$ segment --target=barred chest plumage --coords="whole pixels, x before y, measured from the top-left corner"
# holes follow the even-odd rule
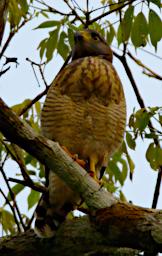
[[[62,145],[66,146],[72,153],[77,153],[80,158],[86,159],[95,154],[101,166],[103,159],[107,161],[114,151],[117,150],[121,143],[125,126],[126,116],[126,108],[124,95],[122,85],[116,72],[111,63],[100,57],[85,57],[74,61],[65,68],[56,78],[49,91],[43,108],[41,121],[43,134],[53,140],[57,141]]]

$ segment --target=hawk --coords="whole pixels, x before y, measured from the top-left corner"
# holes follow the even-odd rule
[[[42,110],[41,119],[41,126],[43,135],[52,140],[59,142],[60,145],[64,147],[72,154],[77,154],[78,158],[84,160],[88,165],[87,170],[97,181],[100,177],[102,168],[106,167],[109,159],[116,150],[120,147],[123,137],[126,119],[126,104],[122,85],[118,75],[112,64],[112,50],[98,32],[88,29],[74,33],[74,47],[72,51],[72,61],[62,69],[52,83],[49,90]],[[74,192],[55,174],[49,171],[49,187],[48,194],[44,195],[37,209],[37,216],[35,224],[35,229],[37,234],[42,237],[50,237],[54,235],[59,225],[65,218],[69,211],[75,209],[80,202],[79,195]]]

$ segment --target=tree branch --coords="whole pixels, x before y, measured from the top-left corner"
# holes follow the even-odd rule
[[[89,25],[93,24],[93,23],[102,18],[109,15],[114,12],[118,11],[122,9],[128,5],[136,1],[137,0],[130,0],[132,1],[128,1],[124,4],[118,7],[108,11],[109,12],[106,12],[94,18],[89,21]]]
[[[20,117],[22,115],[29,109],[39,100],[45,95],[46,95],[49,88],[49,86],[47,87],[39,94],[32,100],[26,105],[25,106],[25,107],[20,110],[19,115]]]
[[[60,230],[58,230],[56,238],[48,239],[38,239],[32,230],[29,231],[23,234],[0,241],[0,252],[1,256],[28,256],[26,255],[42,256],[47,255],[47,251],[49,256],[57,255],[68,256],[76,255],[79,256],[98,256],[96,255],[105,256],[137,256],[139,251],[131,249],[126,248],[122,248],[110,247],[106,244],[106,240],[100,233],[96,231],[95,227],[89,223],[87,216],[82,218],[77,218],[73,220],[68,220],[62,225]]]
[[[155,78],[159,80],[162,80],[162,76],[161,76],[155,72],[145,65],[138,59],[133,56],[130,52],[129,50],[127,53],[127,54],[135,63],[145,69],[144,70],[146,70],[150,73],[145,73],[147,72],[143,71],[143,73],[150,77]]]
[[[9,200],[4,193],[0,187],[0,192],[4,198],[6,202],[9,206],[13,214],[14,219],[17,226],[17,230],[20,232],[21,232],[21,228],[20,227],[19,222],[16,215],[15,209],[12,205]]]
[[[139,251],[146,251],[150,253],[161,252],[162,250],[162,211],[150,210],[119,202],[111,207],[98,210],[94,216],[90,218],[87,216],[82,217],[71,220],[67,220],[61,225],[54,238],[48,239],[39,239],[32,232],[32,231],[24,233],[23,235],[8,239],[0,244],[0,252],[1,256],[10,256],[12,251],[12,256],[23,256],[30,255],[41,256],[46,255],[47,250],[49,256],[56,255],[60,255],[69,256],[73,255],[82,256],[87,256],[89,255],[94,256],[98,255],[102,256],[125,255],[138,255]],[[127,249],[123,248],[119,247],[127,247]],[[135,248],[133,249],[128,249],[129,248]]]
[[[21,224],[24,231],[25,231],[25,225],[22,218],[21,214],[15,199],[15,196],[11,188],[5,173],[2,167],[0,165],[0,170],[2,175],[4,179],[10,194],[12,200],[14,204],[15,208],[17,212],[17,214],[19,218],[19,220]]]
[[[16,183],[21,184],[24,186],[29,187],[32,189],[41,193],[43,193],[47,192],[47,188],[41,185],[37,184],[35,184],[32,180],[32,183],[27,181],[13,178],[9,178],[8,181]]]
[[[9,44],[13,37],[19,30],[20,29],[29,21],[30,21],[32,17],[31,16],[27,19],[24,19],[24,20],[19,26],[17,29],[18,30],[11,30],[7,39],[0,53],[0,60],[3,55]]]

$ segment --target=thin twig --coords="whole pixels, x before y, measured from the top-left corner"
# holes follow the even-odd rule
[[[88,14],[89,12],[89,0],[86,0],[86,8]]]
[[[136,1],[138,0],[132,0],[130,1],[129,1],[121,6],[118,7],[113,9],[114,10],[109,10],[109,11],[102,14],[89,21],[89,25],[93,24],[93,23],[102,18],[109,15],[114,12],[118,11],[125,7],[131,3],[135,2]]]
[[[10,154],[13,160],[18,164],[21,171],[23,177],[26,182],[31,183],[32,183],[32,181],[30,177],[27,173],[26,167],[23,162],[18,153],[17,151],[16,153],[16,147],[19,147],[15,144],[12,144],[12,147],[14,147],[15,156],[13,153],[10,149],[8,145],[6,145],[8,144],[3,141],[5,140],[0,139],[0,142],[5,146],[6,150],[8,153],[9,154]]]
[[[47,89],[48,85],[46,81],[43,73],[42,66],[46,64],[44,63],[42,63],[40,64],[33,61],[28,58],[25,59],[29,62],[30,62],[33,69],[34,73],[35,76],[39,86],[40,86],[39,81],[35,72],[34,65],[38,67],[43,81]]]
[[[84,25],[86,25],[84,21],[83,21],[75,10],[75,9],[71,7],[71,6],[67,0],[64,0],[64,1],[70,9],[72,12],[74,16],[75,14],[75,16],[77,19],[78,20]]]
[[[70,16],[74,14],[70,13],[63,13],[63,12],[56,9],[50,6],[43,1],[42,2],[38,0],[35,0],[35,2],[39,2],[38,3],[43,5],[47,7],[49,11],[55,13],[59,14],[63,16]],[[42,10],[41,7],[40,10]],[[37,8],[38,10],[38,7]]]
[[[9,200],[4,193],[0,187],[0,192],[4,198],[6,202],[9,206],[13,214],[15,222],[17,226],[19,232],[21,232],[21,229],[16,215],[14,207],[12,205]]]
[[[3,47],[1,52],[0,53],[0,60],[3,55],[11,40],[15,34],[15,32],[13,31],[11,31]]]
[[[148,73],[147,74],[144,70],[143,73],[151,77],[158,79],[158,80],[162,80],[162,76],[161,76],[155,72],[145,65],[138,59],[131,54],[129,50],[127,53],[127,54],[136,64],[142,67],[148,71],[150,72]]]
[[[26,23],[31,20],[32,16],[31,15],[28,19],[24,19],[24,20],[20,25],[17,30],[11,30],[9,35],[0,53],[0,60],[3,55],[9,44],[13,37]]]
[[[23,108],[21,110],[19,113],[19,116],[23,115],[26,111],[30,109],[33,105],[34,104],[39,100],[45,95],[46,95],[49,88],[49,85],[46,89],[45,87],[45,90],[44,90],[39,94],[32,100]]]
[[[51,85],[46,85],[46,87],[44,91],[39,94],[32,100],[23,108],[21,110],[19,113],[19,116],[23,115],[27,110],[31,108],[33,104],[34,104],[39,100],[45,95],[46,95],[50,86]],[[71,51],[64,63],[60,69],[60,71],[58,73],[67,65],[71,57]],[[34,64],[38,65],[37,63]]]
[[[26,230],[29,230],[31,227],[32,222],[33,222],[35,215],[35,209],[30,219],[26,228]]]
[[[4,179],[10,194],[11,198],[14,203],[14,205],[16,209],[20,222],[25,232],[25,224],[23,222],[23,218],[22,220],[21,214],[15,199],[15,196],[9,184],[8,180],[4,171],[2,167],[0,165],[0,170]]]
[[[27,181],[23,180],[21,180],[13,178],[9,178],[8,181],[20,184],[26,187],[29,187],[34,190],[38,192],[43,193],[47,192],[47,188],[41,185],[37,184],[35,184],[32,180],[32,183],[28,183]]]

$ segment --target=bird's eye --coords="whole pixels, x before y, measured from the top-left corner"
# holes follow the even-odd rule
[[[92,33],[91,35],[93,39],[97,41],[98,39],[99,41],[99,38],[97,34],[96,33]]]

